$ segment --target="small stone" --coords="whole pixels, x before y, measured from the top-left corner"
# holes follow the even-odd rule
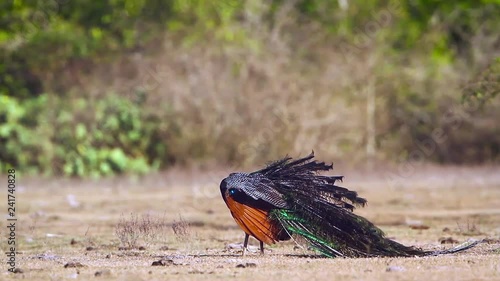
[[[417,230],[426,230],[430,228],[429,226],[422,224],[420,225],[412,225],[408,226],[412,229]]]
[[[440,237],[438,241],[442,244],[455,244],[459,242],[459,241],[454,239],[451,237]]]
[[[78,244],[78,243],[73,237],[70,242],[70,245],[73,245]]]
[[[85,266],[79,262],[69,262],[65,264],[64,267],[65,268],[80,268]]]
[[[235,266],[237,267],[235,268],[244,268],[247,266],[243,264],[239,264]]]
[[[227,244],[226,247],[228,249],[243,249],[243,244],[241,243],[230,243],[232,244]],[[258,248],[260,247],[252,245],[248,245],[247,248],[248,251],[250,252],[254,252],[260,249]],[[269,248],[268,250],[270,250]]]
[[[151,266],[164,266],[166,265],[163,260],[157,260],[159,261],[154,261]]]
[[[36,256],[38,259],[43,260],[54,260],[59,258],[60,257],[52,254],[43,253],[43,254]]]
[[[389,266],[386,268],[386,272],[400,272],[405,271],[405,268],[401,266]]]
[[[95,247],[89,246],[87,248],[86,246],[86,251],[92,251],[96,249]]]
[[[143,246],[141,246],[137,249],[143,251],[147,249]]]
[[[15,268],[13,271],[13,273],[19,274],[20,273],[25,273],[23,272],[25,271],[20,268]]]
[[[107,254],[105,257],[105,258],[109,259],[113,256],[111,254]]]
[[[151,266],[165,266],[174,264],[174,261],[170,259],[160,259],[162,260],[154,261]]]
[[[230,243],[232,244],[228,244],[226,247],[229,249],[241,249],[243,248],[243,244],[241,243]]]
[[[257,264],[255,263],[246,263],[246,267],[252,268],[257,267]]]
[[[67,199],[68,204],[73,208],[78,208],[80,206],[80,202],[77,201],[76,196],[72,194],[68,194],[66,199]]]
[[[108,276],[108,278],[111,274],[111,270],[107,269],[103,269],[105,270],[96,271],[94,275],[96,277],[104,276]]]

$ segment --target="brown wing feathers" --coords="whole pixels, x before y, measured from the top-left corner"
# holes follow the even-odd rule
[[[253,236],[267,244],[272,244],[278,241],[278,237],[276,237],[276,231],[273,231],[275,227],[268,217],[268,212],[260,209],[253,208],[249,206],[239,203],[229,196],[227,196],[226,201],[227,205],[230,210],[232,215],[241,228],[248,234]]]

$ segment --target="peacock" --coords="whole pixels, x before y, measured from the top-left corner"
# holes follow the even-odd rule
[[[342,187],[336,184],[342,181],[343,176],[326,176],[319,173],[333,169],[332,165],[314,160],[314,152],[307,156],[297,159],[286,157],[270,164],[260,170],[249,173],[232,173],[220,182],[221,194],[235,220],[245,233],[243,248],[243,256],[247,250],[249,235],[260,241],[260,251],[264,254],[264,244],[272,244],[299,236],[305,239],[311,247],[326,257],[401,257],[428,256],[454,253],[466,250],[477,245],[480,241],[467,242],[451,249],[436,251],[429,251],[410,246],[406,246],[386,237],[383,231],[365,218],[354,213],[354,208],[366,206],[367,200],[358,196],[357,192]]]

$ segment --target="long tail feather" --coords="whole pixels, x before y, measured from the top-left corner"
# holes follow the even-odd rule
[[[312,247],[328,257],[340,257],[344,256],[355,257],[396,256],[421,256],[446,254],[459,252],[475,246],[479,241],[460,245],[454,248],[442,251],[425,251],[419,248],[406,246],[385,237],[384,232],[366,219],[353,213],[354,205],[365,205],[366,200],[358,197],[357,193],[334,184],[343,178],[336,176],[319,176],[316,172],[331,169],[333,166],[313,160],[314,155],[312,154],[304,158],[290,162],[291,158],[286,158],[276,164],[257,172],[262,173],[274,183],[276,190],[286,198],[287,208],[272,209],[270,216],[281,224],[288,234],[301,236],[310,243]]]
[[[304,238],[315,249],[327,257],[354,257],[397,256],[403,257],[420,256],[431,256],[456,253],[472,248],[482,241],[478,240],[472,240],[450,249],[438,251],[426,251],[413,247],[406,246],[385,237],[383,231],[378,228],[367,220],[352,213],[350,219],[348,215],[349,222],[336,216],[329,218],[317,213],[312,217],[303,211],[279,210],[277,209],[272,212],[272,217],[279,221],[286,231],[291,235],[298,235]]]
[[[469,241],[467,241],[453,248],[449,249],[431,252],[428,252],[427,255],[432,256],[447,254],[451,254],[467,250],[483,242],[483,240],[469,239]]]

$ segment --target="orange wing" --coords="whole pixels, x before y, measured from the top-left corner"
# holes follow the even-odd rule
[[[232,216],[238,224],[244,231],[246,233],[253,236],[259,240],[267,244],[273,244],[279,240],[277,236],[276,229],[273,223],[269,220],[268,216],[268,212],[260,209],[253,208],[249,206],[237,202],[231,197],[226,194],[226,203],[231,212]]]

